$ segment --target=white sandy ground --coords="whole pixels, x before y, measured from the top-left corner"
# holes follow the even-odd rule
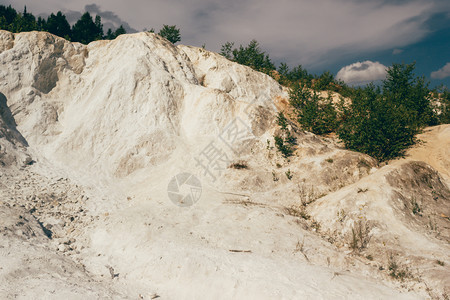
[[[145,33],[124,35],[113,41],[97,41],[86,46],[69,42],[46,33],[11,33],[0,30],[0,98],[0,164],[0,298],[39,299],[150,299],[158,297],[165,299],[388,299],[445,298],[450,294],[449,221],[448,142],[449,125],[427,129],[421,138],[428,142],[410,151],[410,157],[380,168],[371,157],[341,149],[333,140],[296,130],[298,145],[295,156],[288,161],[273,150],[273,136],[276,131],[276,103],[287,97],[286,91],[268,76],[231,62],[216,54],[199,48],[173,45],[156,35]],[[195,173],[202,185],[201,198],[194,206],[180,207],[170,201],[167,191],[169,181],[180,172]],[[215,181],[198,166],[197,159],[205,159],[212,145],[227,156],[221,171],[213,170]],[[351,233],[359,219],[367,225],[370,242],[361,249],[351,250]],[[231,124],[239,124],[242,135],[232,143],[224,130]],[[407,275],[396,279],[389,276],[389,266],[394,261]],[[234,161],[247,165],[244,169],[229,168]],[[421,210],[413,214],[414,200]]]
[[[425,129],[423,133],[418,135],[419,140],[421,141],[407,152],[407,159],[423,161],[430,165],[441,174],[448,183],[450,182],[450,127],[447,125],[441,125]]]

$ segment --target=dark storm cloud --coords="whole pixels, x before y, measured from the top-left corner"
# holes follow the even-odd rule
[[[82,15],[82,13],[78,11],[66,11],[64,13],[68,22],[73,25],[77,20],[79,20]]]
[[[123,20],[115,13],[111,11],[103,11],[99,5],[95,4],[89,4],[84,6],[84,12],[74,11],[66,11],[65,14],[69,23],[73,24],[81,17],[82,13],[87,12],[94,16],[98,15],[102,18],[102,22],[104,26],[104,32],[111,28],[112,30],[117,29],[121,24],[128,33],[138,32],[137,30],[131,27],[128,23]]]
[[[111,27],[116,28],[117,28],[121,25],[123,26],[125,30],[129,33],[137,32],[137,30],[131,27],[128,23],[123,20],[115,13],[111,11],[102,11],[98,5],[94,4],[90,4],[85,6],[85,11],[87,11],[91,13],[95,13],[95,15],[99,15],[101,17],[104,24],[106,30]],[[106,26],[109,25],[111,26]]]

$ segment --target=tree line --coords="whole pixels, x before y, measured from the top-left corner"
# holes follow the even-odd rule
[[[267,74],[271,76],[275,79],[282,85],[289,87],[299,82],[307,87],[318,91],[329,90],[338,92],[346,97],[353,90],[342,81],[336,79],[330,71],[326,71],[319,75],[312,74],[310,73],[300,65],[291,69],[286,63],[281,63],[278,68],[274,64],[267,53],[262,50],[256,40],[251,40],[247,46],[240,45],[239,47],[234,47],[234,42],[227,42],[221,46],[220,54],[230,60],[250,67],[256,70]]]
[[[36,18],[32,13],[27,12],[26,5],[22,13],[18,12],[10,6],[6,7],[0,4],[0,29],[7,30],[13,32],[38,31],[46,31],[74,42],[78,42],[86,44],[93,41],[103,39],[113,39],[122,34],[127,33],[122,25],[113,32],[110,28],[104,35],[103,26],[100,15],[96,15],[94,19],[89,12],[85,12],[76,23],[72,27],[68,22],[66,17],[60,10],[55,14],[51,13],[46,19],[41,17]]]
[[[64,38],[70,41],[87,44],[93,41],[105,39],[110,40],[114,39],[118,36],[127,32],[122,25],[115,30],[109,29],[104,33],[101,17],[97,14],[94,18],[89,12],[85,12],[76,23],[72,27],[68,22],[66,17],[60,10],[55,14],[51,13],[46,19],[41,17],[36,18],[32,13],[27,12],[26,5],[22,13],[16,11],[11,5],[7,6],[0,5],[0,29],[7,30],[12,32],[39,31],[45,31]],[[164,25],[159,32],[160,35],[166,38],[173,43],[180,41],[180,30],[174,26]],[[151,32],[155,32],[152,28]]]
[[[394,64],[388,68],[386,78],[378,87],[372,83],[362,87],[352,88],[346,99],[341,96],[339,101],[333,100],[330,93],[325,97],[321,96],[316,90],[312,90],[300,82],[294,83],[290,90],[290,97],[289,102],[295,112],[293,118],[306,130],[318,134],[335,133],[347,149],[365,153],[381,161],[386,161],[394,158],[403,156],[407,148],[413,145],[417,142],[416,136],[427,126],[450,123],[450,93],[447,88],[442,87],[431,90],[428,81],[423,77],[414,75],[415,63],[407,64]],[[281,153],[287,146],[280,148]]]

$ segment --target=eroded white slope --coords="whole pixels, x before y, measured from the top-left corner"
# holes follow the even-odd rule
[[[51,179],[51,184],[41,179],[29,181],[8,176],[8,187],[17,183],[18,194],[5,189],[8,200],[26,205],[33,204],[41,221],[61,234],[49,242],[62,253],[85,265],[90,277],[110,283],[130,298],[141,296],[148,300],[155,293],[167,299],[194,298],[248,299],[299,298],[415,298],[415,293],[401,293],[377,271],[379,267],[323,241],[316,229],[284,208],[305,201],[313,201],[325,194],[357,181],[375,170],[376,162],[369,157],[340,149],[333,141],[297,131],[298,149],[289,162],[273,150],[273,134],[277,131],[275,99],[286,98],[286,92],[268,76],[231,62],[217,54],[193,47],[174,46],[156,35],[148,33],[123,35],[113,41],[97,41],[86,46],[69,42],[46,33],[10,33],[0,30],[0,89],[36,163],[24,171],[25,178],[35,178],[26,172],[31,170]],[[185,208],[174,205],[167,196],[168,182],[181,171],[198,175],[203,187],[202,197],[195,206]],[[214,179],[197,162],[209,145],[223,143],[224,131],[238,121],[247,131],[228,148],[223,144],[218,149],[227,154],[227,160]],[[81,202],[70,194],[58,199],[52,198],[53,184],[64,179],[84,187],[88,196]],[[63,238],[75,238],[76,250],[66,249]],[[247,165],[247,169],[237,170],[229,167],[230,163],[240,161]],[[36,193],[45,195],[38,206],[31,200]],[[112,279],[107,266],[111,266],[118,275]],[[291,179],[285,174],[289,171],[294,175]]]

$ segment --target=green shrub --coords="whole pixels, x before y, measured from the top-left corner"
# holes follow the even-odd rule
[[[316,91],[311,92],[304,84],[300,84],[296,83],[290,91],[290,104],[292,105],[297,116],[298,121],[305,130],[318,134],[323,134],[331,132],[335,130],[337,125],[337,114],[330,97],[326,98],[321,97]]]
[[[394,64],[388,69],[386,78],[383,82],[383,96],[388,102],[393,104],[396,107],[403,106],[409,115],[410,126],[414,127],[418,129],[428,125],[436,125],[437,121],[433,109],[431,102],[431,94],[429,88],[428,89],[429,84],[424,77],[415,77],[413,72],[415,68],[415,63],[410,64]]]
[[[163,37],[170,41],[170,42],[174,44],[179,41],[181,40],[180,33],[180,29],[177,28],[176,25],[168,26],[170,25],[163,25],[163,27],[159,32],[158,34]]]
[[[275,144],[275,145],[279,152],[281,152],[284,157],[286,158],[292,155],[294,151],[294,145],[296,144],[296,140],[295,138],[291,133],[288,127],[288,122],[286,118],[282,112],[279,112],[277,118],[278,124],[281,128],[282,134],[281,136],[279,135],[274,136]]]
[[[311,87],[314,76],[308,73],[309,72],[300,65],[290,70],[287,64],[281,63],[277,71],[279,75],[278,82],[285,86],[291,86],[297,83],[302,83],[309,87]]]
[[[404,105],[400,105],[396,102],[392,101],[390,97],[384,97],[379,90],[372,85],[369,85],[365,88],[361,88],[357,90],[350,106],[342,108],[343,113],[341,122],[338,132],[338,136],[344,143],[346,148],[364,153],[383,161],[397,157],[402,155],[407,148],[415,143],[415,135],[419,132],[418,127],[412,123],[413,113]]]
[[[222,45],[220,54],[228,59],[236,62],[240,64],[248,66],[258,71],[271,75],[272,71],[275,70],[275,66],[270,59],[268,54],[261,50],[257,41],[253,40],[245,47],[241,45],[237,48],[233,48],[235,44],[231,42],[227,42],[223,45]]]
[[[441,105],[442,105],[440,117],[439,115],[439,122],[442,124],[450,124],[450,91],[446,90],[445,90],[443,94]]]
[[[416,142],[415,135],[419,133],[424,126],[435,124],[437,119],[432,106],[427,82],[421,77],[413,77],[414,64],[407,65],[403,64],[394,64],[389,70],[381,88],[376,88],[373,84],[354,90],[352,101],[348,107],[342,105],[341,109],[342,113],[340,125],[338,131],[338,135],[348,149],[365,153],[383,161],[402,156],[407,148]]]

